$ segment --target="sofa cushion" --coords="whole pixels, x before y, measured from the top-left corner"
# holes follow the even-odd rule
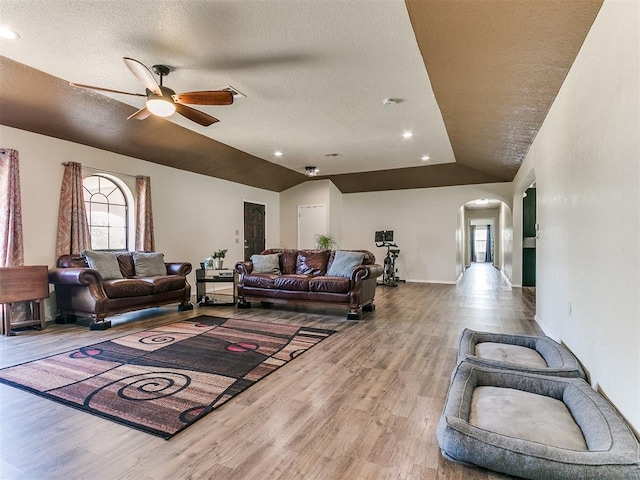
[[[133,260],[131,253],[127,251],[128,252],[116,252],[116,256],[118,261],[120,270],[124,278],[135,278],[135,268]]]
[[[309,275],[303,275],[292,274],[288,275],[282,275],[275,277],[274,282],[274,288],[281,290],[296,291],[309,291],[309,282],[312,277]]]
[[[250,258],[253,264],[253,273],[265,273],[277,275],[281,274],[280,265],[280,254],[275,254],[261,255],[253,254]]]
[[[277,276],[272,274],[257,274],[251,273],[243,276],[243,282],[245,287],[261,288],[274,289],[274,281]]]
[[[163,276],[158,276],[142,278],[140,279],[152,285],[154,294],[183,289],[185,287],[186,279],[185,277],[177,275],[165,275]]]
[[[103,279],[104,280],[119,279],[123,278],[115,253],[111,252],[102,252],[87,250],[81,252],[85,258],[89,267],[99,272]]]
[[[116,279],[112,280],[103,281],[103,287],[108,298],[117,298],[132,297],[150,295],[153,293],[153,285],[145,280],[139,279]]]
[[[340,250],[335,252],[334,258],[328,271],[326,276],[350,277],[356,267],[362,264],[365,255],[361,252],[353,252]]]
[[[328,260],[331,252],[330,250],[300,250],[297,255],[296,268],[296,274],[301,275],[326,275]]]
[[[167,270],[164,261],[162,253],[150,252],[132,252],[133,261],[135,266],[135,270],[136,276],[140,278],[145,277],[149,277],[163,275],[167,275]]]
[[[339,293],[346,293],[350,291],[351,282],[349,278],[345,277],[316,276],[311,278],[309,281],[309,291],[314,292]]]

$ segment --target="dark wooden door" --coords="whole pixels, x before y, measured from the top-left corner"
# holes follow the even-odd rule
[[[265,216],[266,214],[265,205],[244,202],[244,260],[249,260],[252,254],[259,254],[265,250]]]

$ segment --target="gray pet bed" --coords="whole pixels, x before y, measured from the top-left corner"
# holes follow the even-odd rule
[[[547,375],[585,378],[584,372],[576,358],[568,349],[546,336],[537,336],[489,333],[465,329],[460,336],[458,352],[458,363],[464,360],[477,365],[493,368],[506,368],[519,371]]]
[[[456,367],[437,432],[437,438],[443,455],[451,460],[525,478],[550,480],[583,479],[603,480],[640,479],[640,447],[629,427],[604,398],[597,394],[583,379],[555,377],[481,367],[464,361]]]

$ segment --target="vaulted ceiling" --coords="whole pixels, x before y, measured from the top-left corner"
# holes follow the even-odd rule
[[[557,94],[601,6],[603,0],[345,0],[267,1],[169,0],[141,1],[1,0],[0,23],[18,32],[19,40],[0,40],[0,123],[193,172],[280,192],[307,180],[305,165],[319,168],[317,179],[330,178],[343,193],[512,181]],[[205,128],[177,115],[164,119],[126,120],[145,102],[138,97],[82,90],[68,85],[73,82],[143,94],[144,88],[121,61],[127,55],[147,65],[166,64],[173,70],[163,82],[178,92],[234,87],[245,95],[230,106],[193,106],[221,120]]]

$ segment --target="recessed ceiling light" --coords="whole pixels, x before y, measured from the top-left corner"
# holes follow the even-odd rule
[[[489,203],[489,200],[487,199],[479,199],[475,201],[475,204],[480,205],[484,205]]]
[[[423,155],[421,158],[422,161],[426,161],[430,160],[430,157],[427,155]]]
[[[275,150],[274,155],[278,157],[284,156],[283,155],[282,151],[276,151]]]
[[[20,38],[20,35],[16,32],[6,27],[0,27],[0,37],[5,39],[9,39],[12,40]]]
[[[402,135],[403,138],[409,138],[413,136],[413,133],[409,131],[405,131]]]

